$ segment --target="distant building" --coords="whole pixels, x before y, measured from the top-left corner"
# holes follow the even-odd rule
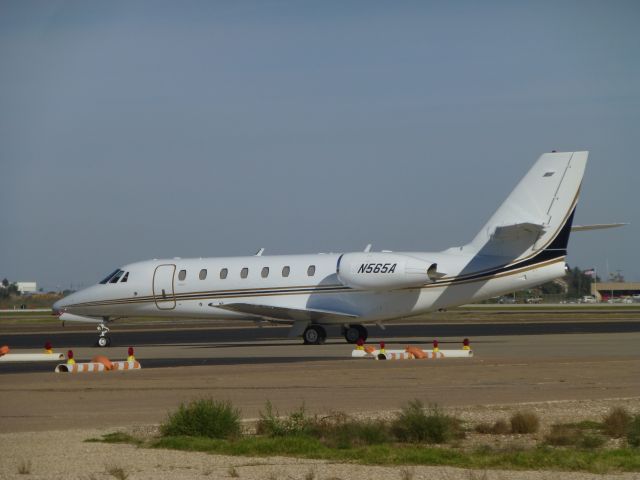
[[[18,290],[21,294],[30,293],[36,293],[37,291],[37,282],[16,282],[16,285]]]
[[[605,301],[611,298],[631,297],[640,294],[640,282],[598,282],[591,284],[591,293],[595,296],[598,301]]]

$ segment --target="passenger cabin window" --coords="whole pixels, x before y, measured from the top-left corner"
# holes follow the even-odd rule
[[[226,279],[228,274],[228,269],[226,268],[224,268],[220,270],[220,279]]]
[[[113,276],[109,282],[110,283],[117,283],[120,278],[124,273],[125,272],[121,270],[117,270],[119,271]]]
[[[314,276],[316,268],[315,265],[310,265],[307,270],[307,275],[310,276]]]
[[[101,284],[106,284],[114,275],[120,271],[121,270],[117,269],[115,270],[109,274],[109,275],[99,282]]]
[[[267,278],[269,274],[269,267],[263,267],[261,273],[262,278]]]
[[[284,277],[288,277],[290,273],[290,267],[288,266],[284,266],[282,270],[282,276]]]
[[[186,270],[182,269],[184,270],[180,270],[178,277],[178,278],[180,281],[184,281],[186,277]]]
[[[126,272],[124,276],[121,281],[121,283],[124,283],[128,281],[129,272]]]
[[[247,278],[248,274],[248,269],[247,267],[243,267],[241,271],[241,278]]]
[[[205,280],[207,276],[207,269],[201,269],[199,273],[199,279],[201,280]]]

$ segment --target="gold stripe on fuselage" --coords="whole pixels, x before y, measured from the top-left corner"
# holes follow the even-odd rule
[[[304,287],[298,287],[294,290],[287,288],[278,288],[255,290],[250,289],[204,292],[191,292],[179,294],[174,298],[136,297],[70,305],[69,307],[111,306],[140,303],[152,303],[157,300],[170,302],[174,301],[203,300],[226,298],[238,298],[272,296],[287,296],[291,295],[332,293],[348,291],[350,293],[369,293],[369,290],[356,290],[340,285],[319,287],[315,286]],[[448,281],[424,285],[418,289],[437,288],[486,281],[518,274],[564,261],[566,257],[562,256],[535,264],[495,274],[488,274],[474,279],[460,280],[452,279]],[[411,290],[416,288],[407,288],[403,290]],[[300,288],[306,288],[301,292]]]

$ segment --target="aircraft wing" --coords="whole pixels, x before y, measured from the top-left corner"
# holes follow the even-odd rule
[[[286,320],[295,322],[299,321],[303,321],[307,322],[312,321],[325,321],[333,323],[348,322],[359,317],[356,315],[328,310],[314,309],[302,309],[255,304],[243,303],[232,303],[220,304],[210,303],[209,305],[213,307],[241,313],[279,320]]]

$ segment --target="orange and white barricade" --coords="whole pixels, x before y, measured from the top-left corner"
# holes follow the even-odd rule
[[[141,366],[139,362],[134,360],[135,361],[116,361],[112,362],[112,370],[137,370],[141,369]]]
[[[67,363],[58,365],[55,370],[56,373],[90,373],[110,371],[117,371],[140,370],[142,365],[133,357],[133,350],[131,347],[129,350],[128,360],[122,361],[111,361],[106,357],[102,355],[97,355],[92,358],[91,362],[83,363],[75,363],[73,352],[69,349]]]
[[[469,358],[473,357],[473,351],[469,349],[453,350],[448,350],[432,349],[424,350],[417,347],[408,347],[402,350],[390,349],[386,349],[382,351],[378,349],[366,348],[365,346],[365,350],[359,350],[357,349],[352,351],[352,358],[363,358],[379,360],[399,360],[416,359],[414,360],[429,359],[460,358]]]
[[[56,366],[55,371],[57,373],[93,373],[107,371],[107,370],[104,364],[100,363],[89,362],[89,363],[71,363],[60,364]]]

